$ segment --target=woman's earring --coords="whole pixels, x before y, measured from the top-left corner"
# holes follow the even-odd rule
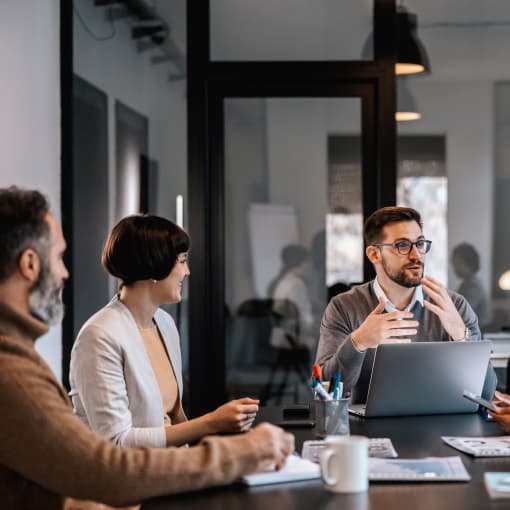
[[[158,282],[156,281],[158,280],[154,279],[152,281],[154,284]]]

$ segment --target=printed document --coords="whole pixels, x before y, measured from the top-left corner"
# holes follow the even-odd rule
[[[470,481],[470,476],[460,458],[461,457],[431,457],[416,459],[391,459],[369,458],[369,481],[417,481],[430,482],[453,481]]]
[[[462,437],[442,436],[443,441],[450,446],[458,450],[476,457],[487,457],[510,456],[510,436],[480,437]]]

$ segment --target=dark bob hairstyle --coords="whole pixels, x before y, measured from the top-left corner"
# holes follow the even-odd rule
[[[190,238],[184,230],[172,222],[164,218],[152,215],[132,215],[124,218],[117,223],[109,234],[104,246],[102,256],[102,265],[111,275],[120,279],[123,285],[129,286],[138,281],[150,279],[161,280],[168,276],[176,263],[178,255],[189,250]]]

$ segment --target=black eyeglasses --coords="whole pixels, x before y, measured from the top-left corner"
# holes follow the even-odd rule
[[[428,240],[420,240],[414,242],[407,240],[398,241],[393,243],[384,243],[372,244],[372,246],[391,246],[397,249],[398,253],[402,255],[408,255],[411,251],[414,245],[420,254],[428,253],[431,247],[432,241]]]

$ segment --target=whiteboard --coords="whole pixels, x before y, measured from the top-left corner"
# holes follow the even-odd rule
[[[254,203],[249,205],[248,216],[250,247],[250,252],[253,271],[253,285],[256,297],[262,298],[267,296],[267,288],[272,279],[279,273],[281,266],[281,258],[280,254],[283,247],[289,244],[296,244],[298,240],[298,233],[296,212],[294,207],[288,205],[260,204]]]

